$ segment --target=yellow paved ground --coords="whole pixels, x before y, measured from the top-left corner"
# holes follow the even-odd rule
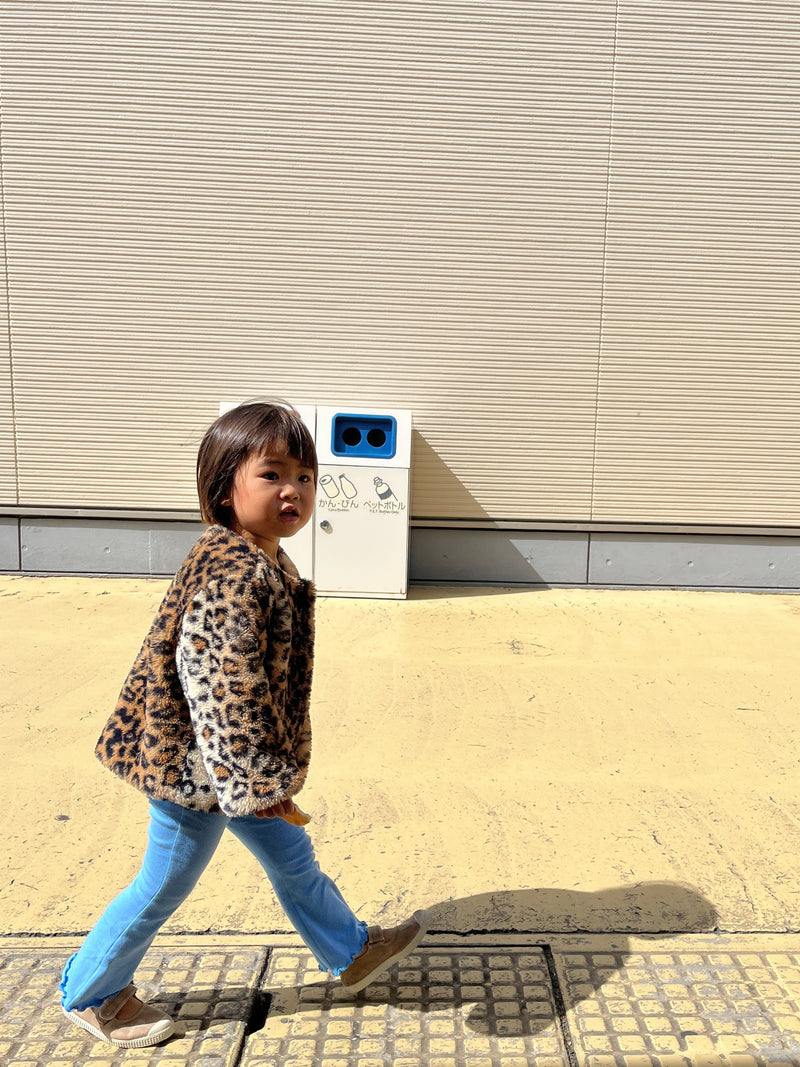
[[[322,599],[319,605],[312,772],[303,798],[321,861],[363,919],[385,923],[422,905],[432,910],[435,929],[446,931],[791,931],[800,929],[800,717],[798,709],[800,598],[792,595],[661,591],[415,589],[407,602]],[[145,837],[145,803],[94,761],[93,744],[167,584],[162,580],[7,577],[0,579],[0,664],[7,848],[0,858],[1,933],[75,933],[88,929],[109,899],[136,871]],[[231,839],[166,932],[289,931],[254,861]]]
[[[114,892],[135,875],[144,841],[145,803],[95,763],[92,747],[167,583],[153,580],[0,577],[0,711],[3,723],[6,849],[0,860],[0,1062],[19,1067],[202,1065],[210,1067],[581,1067],[800,1067],[800,809],[797,695],[800,599],[791,595],[581,590],[417,589],[407,602],[321,600],[314,707],[315,743],[311,778],[302,798],[321,860],[362,918],[386,923],[418,906],[429,907],[433,931],[404,963],[353,1001],[317,970],[280,912],[254,863],[233,840],[225,842],[197,889],[152,947],[137,975],[143,991],[179,1020],[176,1037],[155,1049],[126,1052],[98,1043],[63,1019],[54,990],[64,961]]]

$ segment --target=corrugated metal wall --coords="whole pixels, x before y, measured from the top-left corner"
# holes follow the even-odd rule
[[[395,405],[415,411],[412,511],[417,518],[800,525],[800,311],[797,298],[800,10],[795,2],[657,3],[632,0],[392,2],[20,2],[4,0],[0,107],[11,354],[0,370],[0,492],[7,503],[72,507],[194,508],[192,471],[197,439],[222,400],[274,394],[300,402]],[[17,496],[9,386],[12,373],[19,488]]]
[[[17,473],[14,438],[13,397],[11,385],[12,379],[11,374],[7,293],[5,274],[5,263],[3,263],[0,279],[0,500],[8,502],[16,502],[18,498],[16,477]]]
[[[600,374],[598,442],[592,517],[605,520],[624,512],[634,517],[779,522],[800,519],[800,313],[798,279],[800,257],[800,5],[788,3],[671,2],[666,4],[622,2],[617,42]]]

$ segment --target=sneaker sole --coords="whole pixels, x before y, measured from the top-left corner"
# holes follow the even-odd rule
[[[426,911],[417,911],[412,915],[421,928],[408,945],[382,963],[379,968],[358,982],[350,985],[342,983],[342,987],[348,994],[356,994],[373,982],[388,969],[411,953],[419,944],[427,931],[428,917]]]
[[[143,1048],[158,1044],[170,1037],[175,1031],[175,1024],[170,1021],[166,1021],[161,1031],[155,1034],[151,1033],[141,1038],[128,1040],[114,1040],[110,1038],[97,1028],[72,1012],[62,1008],[64,1015],[74,1024],[92,1034],[96,1039],[116,1047],[125,1048]]]

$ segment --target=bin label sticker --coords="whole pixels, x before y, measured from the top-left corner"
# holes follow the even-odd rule
[[[320,491],[317,501],[317,507],[321,510],[340,512],[358,510],[361,503],[359,489],[345,472],[335,477],[332,473],[324,473],[319,480]],[[364,501],[364,508],[371,514],[395,514],[404,512],[407,508],[406,503],[398,499],[391,486],[381,476],[375,476],[364,494],[370,498]]]

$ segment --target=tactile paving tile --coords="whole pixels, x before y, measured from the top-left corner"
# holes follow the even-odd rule
[[[568,1013],[568,1024],[577,1057],[582,1067],[649,1067],[685,1067],[689,1064],[740,1067],[771,1067],[800,1064],[800,953],[675,951],[647,953],[555,953],[555,960]]]
[[[65,951],[44,940],[41,948],[13,949],[0,956],[0,1062],[8,1067],[73,1067],[77,1064],[90,1064],[94,1067],[142,1067],[159,1064],[177,1067],[190,1063],[195,1067],[231,1067],[238,1059],[249,1014],[264,964],[266,950],[193,950],[171,947],[149,951],[135,975],[141,994],[170,1014],[178,1022],[178,1033],[161,1046],[128,1051],[100,1042],[69,1022],[61,1012],[58,989],[63,964],[75,947]]]
[[[347,995],[338,981],[325,979],[305,949],[276,950],[268,965],[264,988],[272,997],[265,1028],[248,1038],[242,1067],[345,1067],[476,1067],[567,1067],[568,1062],[555,1012],[553,994],[543,953],[535,948],[478,950],[472,946],[463,950],[419,950],[355,997]]]

